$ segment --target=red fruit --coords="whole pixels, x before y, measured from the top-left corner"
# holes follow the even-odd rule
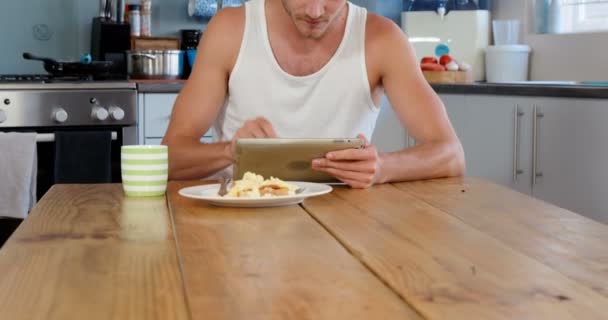
[[[438,64],[438,62],[437,58],[428,56],[429,57],[423,57],[421,61],[421,64],[430,63],[434,64]]]
[[[421,69],[424,71],[444,71],[446,70],[445,66],[435,63],[425,63],[421,64]]]
[[[445,66],[452,61],[453,61],[453,58],[451,56],[447,55],[442,55],[439,60],[439,63],[444,66]]]

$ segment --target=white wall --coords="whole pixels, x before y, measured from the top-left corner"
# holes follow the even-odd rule
[[[531,66],[530,76],[531,80],[561,80],[592,81],[608,81],[608,62],[605,54],[608,50],[608,32],[597,33],[561,35],[537,34],[532,33],[532,20],[531,13],[533,9],[533,0],[494,0],[493,19],[520,19],[524,25],[523,41],[532,47]]]

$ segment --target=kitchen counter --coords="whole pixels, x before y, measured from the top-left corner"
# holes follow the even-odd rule
[[[138,80],[133,82],[136,83],[138,92],[141,93],[179,93],[185,84],[186,80]]]
[[[474,84],[437,84],[432,86],[437,93],[442,94],[466,94],[524,96],[566,97],[581,98],[604,98],[608,99],[608,86],[592,86],[573,83],[574,84],[541,84],[537,83],[521,84],[500,84],[476,83]],[[151,81],[137,82],[137,88],[140,93],[178,93],[183,87],[184,81],[161,81],[149,80]]]
[[[440,94],[469,94],[492,95],[524,96],[561,97],[584,98],[604,98],[608,99],[608,86],[593,86],[574,83],[570,84],[548,83],[533,83],[500,84],[496,83],[453,84],[437,84],[433,85],[434,90]]]
[[[215,207],[177,195],[181,188],[205,182],[170,182],[166,198],[124,198],[120,185],[56,185],[48,192],[0,251],[0,309],[6,319],[81,319],[84,313],[88,319],[246,319],[495,319],[520,318],[549,319],[604,319],[608,308],[608,226],[493,184],[469,177],[382,185],[364,191],[338,187],[330,194],[306,200],[302,206],[251,209]]]

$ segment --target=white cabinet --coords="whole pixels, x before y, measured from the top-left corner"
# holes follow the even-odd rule
[[[536,177],[533,192],[534,196],[557,205],[605,223],[608,223],[608,152],[608,100],[582,99],[556,99],[540,100],[536,105],[536,142],[537,146]]]
[[[381,100],[380,111],[371,142],[380,152],[389,152],[401,150],[408,147],[408,136],[407,132],[403,127],[393,110],[386,96]]]
[[[608,160],[608,145],[605,141],[608,136],[608,100],[514,97],[485,95],[441,95],[452,123],[463,145],[467,166],[467,175],[480,177],[506,186],[597,220],[608,223],[608,171],[604,168]]]
[[[139,109],[139,144],[152,144],[150,145],[160,144],[165,134],[170,121],[173,106],[178,95],[176,94],[143,93],[138,95]],[[210,129],[200,140],[204,142],[210,142],[212,138],[212,133]]]
[[[512,188],[524,193],[531,194],[531,179],[529,178],[531,170],[531,160],[530,153],[531,142],[529,138],[530,132],[528,124],[532,118],[532,109],[527,101],[516,98],[490,96],[458,95],[454,96],[442,97],[448,114],[463,145],[465,152],[468,175],[482,177],[492,181]]]

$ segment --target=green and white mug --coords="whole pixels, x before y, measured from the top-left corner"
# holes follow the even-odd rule
[[[163,196],[166,191],[168,176],[168,151],[167,146],[161,145],[129,145],[121,147],[121,173],[124,193],[129,197],[156,197]]]

